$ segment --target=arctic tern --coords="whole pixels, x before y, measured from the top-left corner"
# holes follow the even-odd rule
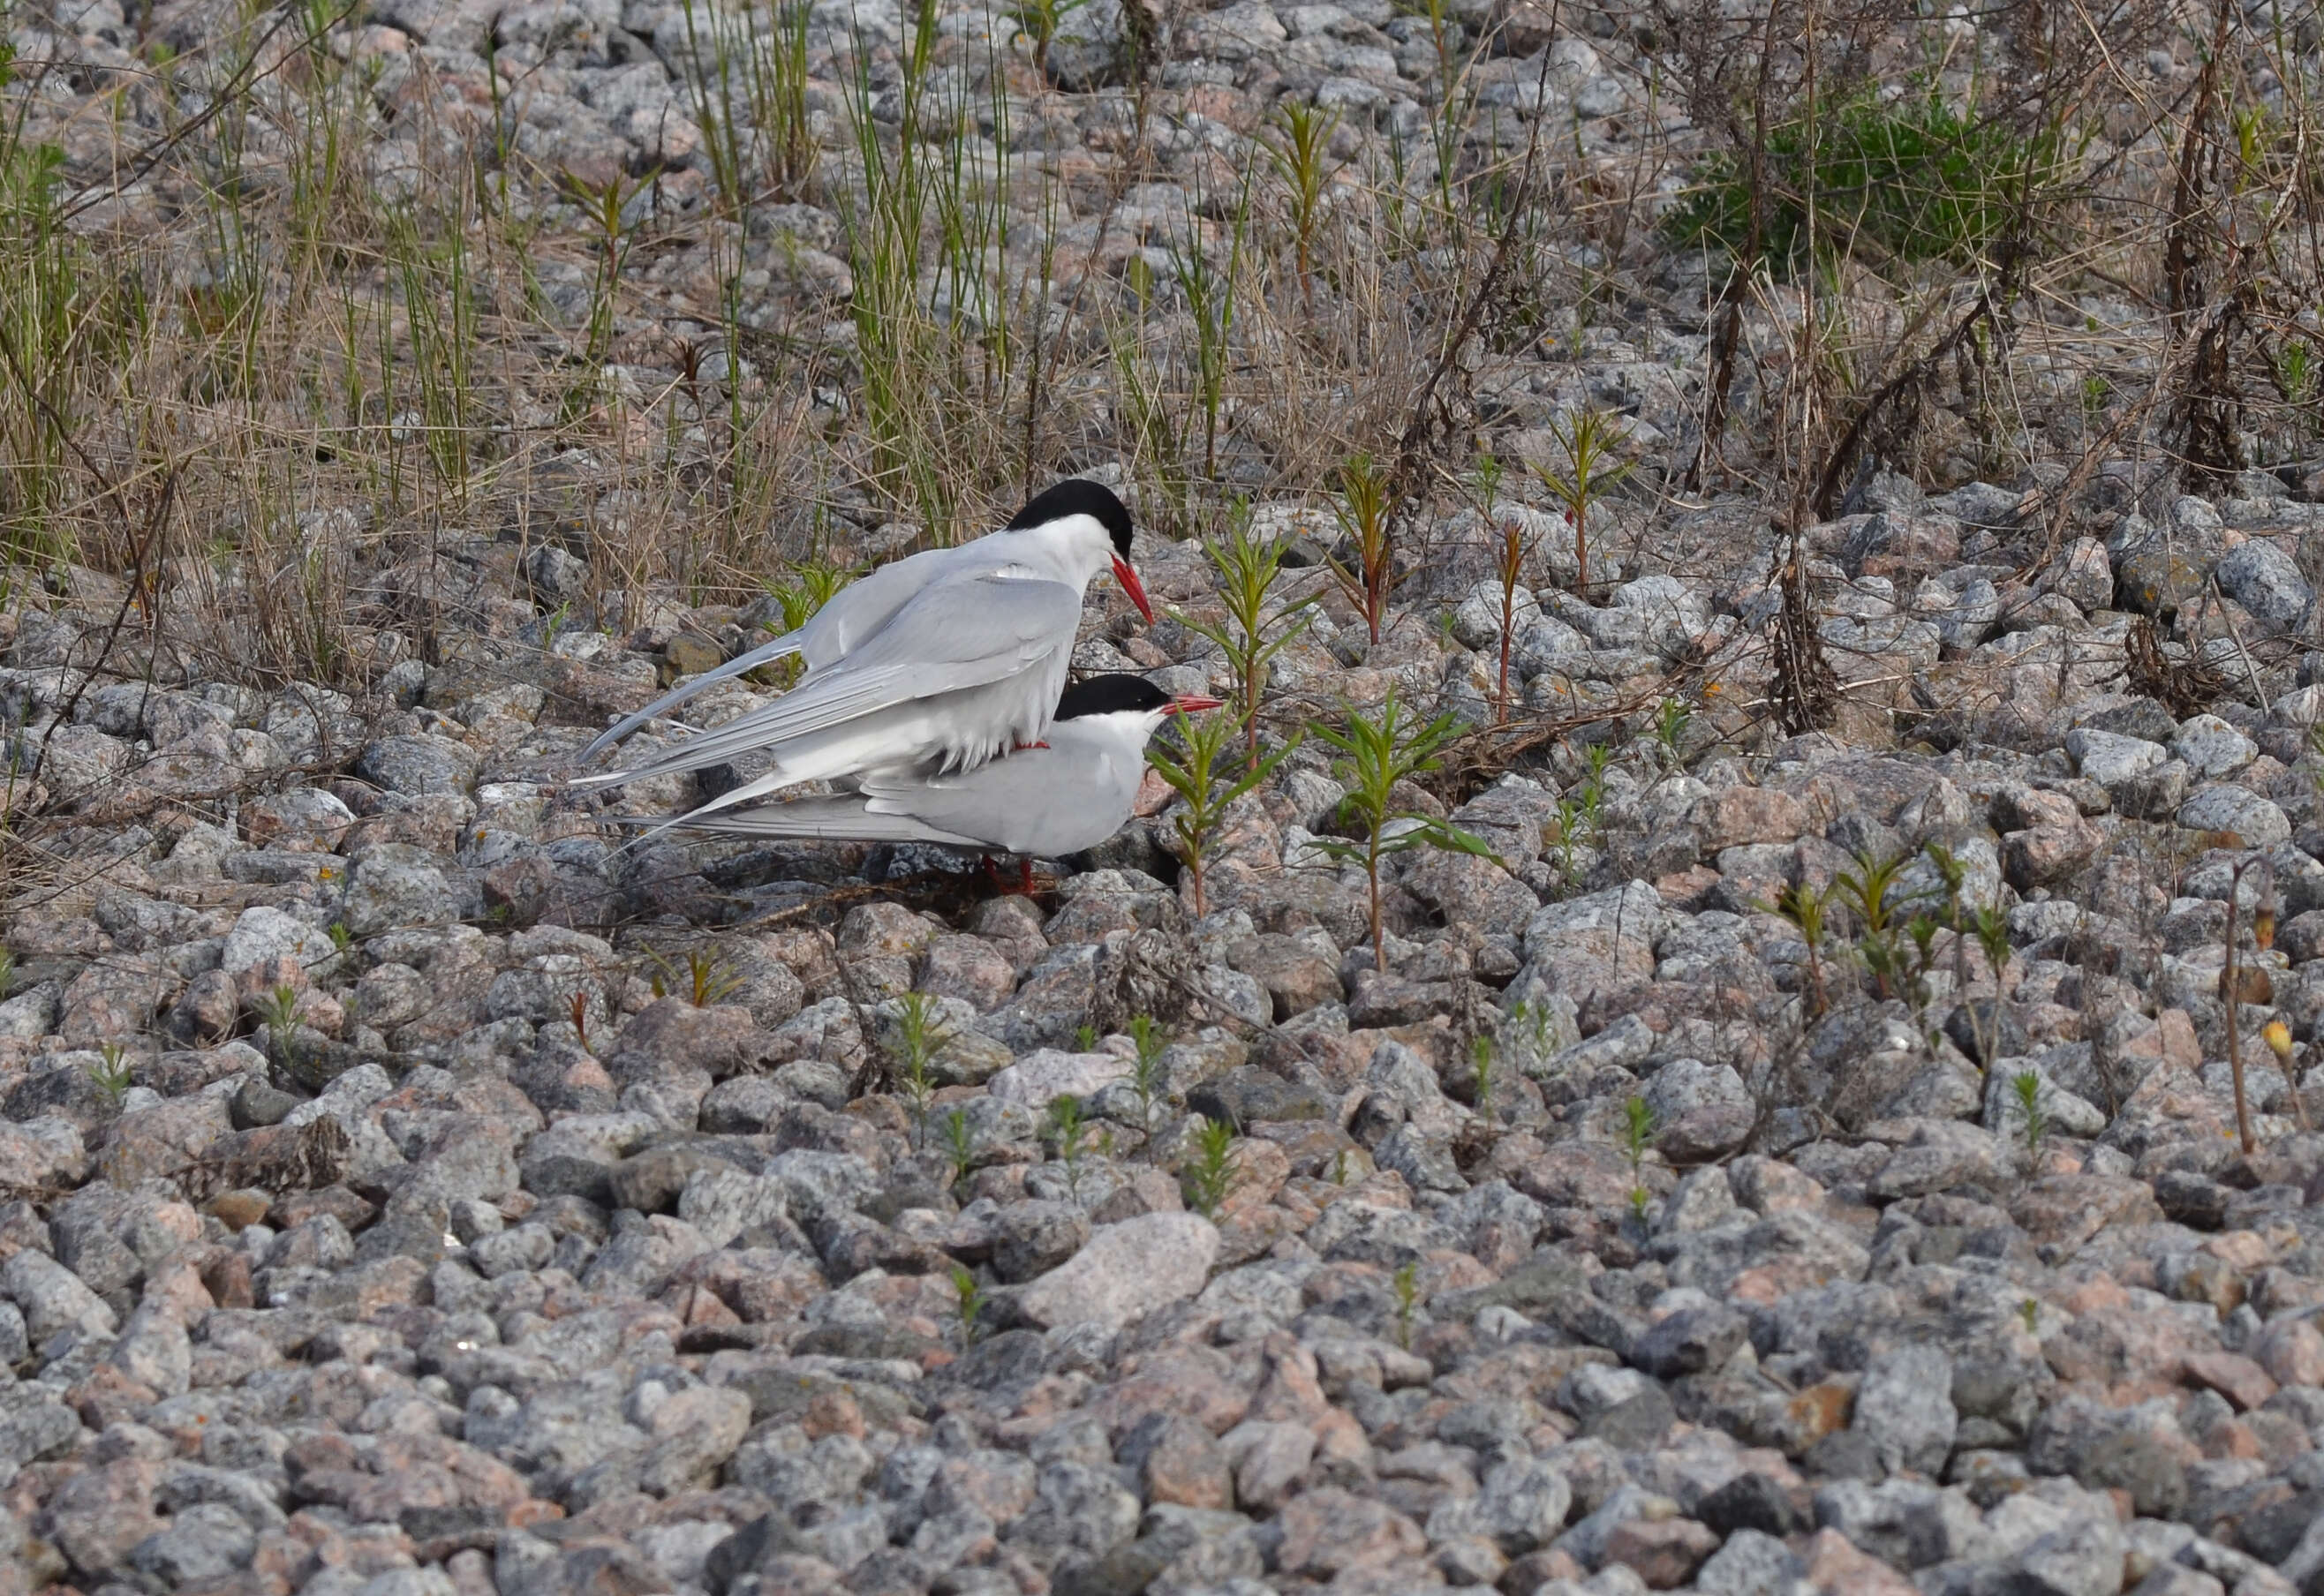
[[[748,753],[771,753],[775,767],[680,818],[688,822],[810,780],[930,768],[938,775],[972,770],[997,756],[1042,739],[1065,680],[1087,583],[1109,564],[1128,596],[1150,622],[1152,610],[1130,555],[1132,527],[1127,509],[1102,484],[1071,479],[1038,495],[1002,530],[952,549],[926,552],[887,565],[842,590],[804,626],[689,682],[605,732],[586,752],[593,754],[712,683],[795,653],[808,665],[801,682],[776,702],[679,741],[635,766],[575,778],[576,788],[594,789],[716,766]]]
[[[1097,846],[1129,822],[1146,767],[1145,748],[1153,733],[1172,715],[1221,707],[1221,700],[1189,695],[1171,696],[1140,676],[1110,673],[1091,677],[1064,692],[1043,746],[1022,748],[966,772],[950,775],[867,775],[853,795],[798,799],[707,815],[699,811],[674,823],[694,830],[749,838],[932,843],[1056,858]]]

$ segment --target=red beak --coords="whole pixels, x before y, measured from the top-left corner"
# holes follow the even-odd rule
[[[1153,610],[1136,571],[1127,561],[1117,555],[1112,560],[1112,570],[1120,584],[1149,625],[1156,620]]]
[[[1173,698],[1163,712],[1167,715],[1183,714],[1224,707],[1224,702],[1214,698],[1194,695],[1182,695]]]

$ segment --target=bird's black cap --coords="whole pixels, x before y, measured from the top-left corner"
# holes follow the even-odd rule
[[[1097,674],[1070,686],[1062,694],[1054,718],[1059,720],[1122,711],[1153,711],[1171,703],[1171,696],[1142,676],[1120,673]]]
[[[1056,484],[1033,499],[1007,524],[1010,530],[1027,529],[1077,514],[1089,515],[1107,528],[1117,555],[1125,561],[1130,557],[1132,531],[1131,517],[1118,497],[1104,485],[1084,479],[1070,479]]]

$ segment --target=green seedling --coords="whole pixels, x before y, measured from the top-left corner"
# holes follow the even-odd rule
[[[1563,509],[1573,534],[1573,546],[1577,567],[1577,592],[1586,596],[1591,590],[1589,518],[1594,504],[1631,472],[1630,464],[1614,459],[1613,449],[1622,435],[1610,413],[1590,408],[1569,416],[1553,418],[1549,429],[1554,445],[1563,457],[1563,466],[1537,463],[1535,471]]]
[[[290,1055],[291,1041],[297,1027],[299,994],[291,986],[283,983],[254,1001],[254,1008],[268,1034],[271,1050],[278,1063],[288,1061]]]
[[[1248,507],[1238,501],[1231,512],[1226,539],[1204,539],[1204,550],[1213,567],[1225,615],[1217,622],[1176,612],[1182,626],[1218,646],[1231,670],[1235,713],[1245,738],[1247,760],[1254,766],[1259,762],[1260,704],[1275,656],[1307,629],[1309,598],[1279,605],[1272,593],[1282,572],[1283,548],[1278,543],[1254,539],[1250,533]]]
[[[1094,1025],[1085,1022],[1076,1028],[1074,1042],[1076,1051],[1085,1053],[1096,1050],[1098,1037]]]
[[[100,1062],[85,1067],[87,1077],[114,1112],[119,1112],[133,1083],[133,1073],[119,1042],[107,1039],[99,1043]]]
[[[1417,1269],[1416,1262],[1406,1262],[1399,1268],[1392,1278],[1392,1282],[1399,1346],[1407,1351],[1411,1345],[1413,1324],[1418,1299]]]
[[[1077,1202],[1081,1157],[1084,1135],[1084,1109],[1079,1098],[1064,1093],[1051,1101],[1048,1113],[1049,1130],[1060,1160],[1065,1168],[1069,1191]]]
[[[2032,1069],[2015,1075],[2011,1082],[2019,1107],[2023,1133],[2029,1153],[2039,1154],[2049,1127],[2047,1117],[2041,1105],[2043,1078]]]
[[[927,1068],[943,1039],[934,1018],[935,1004],[926,993],[908,992],[899,998],[894,1062],[898,1085],[912,1106],[922,1146],[927,1142],[927,1122],[936,1086]]]
[[[1368,455],[1360,453],[1351,457],[1341,468],[1341,500],[1333,511],[1356,555],[1356,568],[1352,570],[1333,559],[1329,567],[1349,601],[1365,619],[1370,643],[1379,644],[1386,604],[1393,585],[1393,543],[1391,528],[1396,507],[1391,499],[1389,475]]]
[[[1167,1083],[1162,1059],[1168,1040],[1150,1015],[1141,1014],[1131,1018],[1128,1029],[1136,1049],[1131,1084],[1139,1103],[1139,1131],[1149,1135],[1153,1133],[1155,1104],[1163,1097]]]
[[[1279,104],[1277,141],[1268,147],[1268,158],[1286,188],[1286,207],[1295,239],[1296,261],[1304,303],[1312,308],[1313,294],[1311,260],[1314,237],[1324,212],[1327,188],[1336,169],[1329,166],[1329,145],[1339,123],[1339,113],[1287,96]]]
[[[1343,1187],[1347,1184],[1349,1169],[1347,1149],[1342,1148],[1335,1151],[1332,1170],[1331,1180],[1335,1187]]]
[[[706,1007],[717,1004],[742,986],[742,979],[727,959],[710,948],[698,946],[688,949],[679,960],[674,962],[660,952],[649,950],[649,957],[656,966],[657,978],[654,988],[658,996],[674,989],[694,1006]]]
[[[1692,720],[1692,709],[1682,698],[1671,697],[1664,699],[1658,708],[1655,726],[1655,734],[1660,757],[1666,769],[1675,773],[1684,766],[1683,743]]]
[[[1297,738],[1262,758],[1228,753],[1228,743],[1237,734],[1226,719],[1209,717],[1174,717],[1173,723],[1183,741],[1183,752],[1176,757],[1159,740],[1148,745],[1147,761],[1181,802],[1171,821],[1191,877],[1197,916],[1207,913],[1204,872],[1208,858],[1230,807],[1272,775],[1297,744]]]
[[[951,1170],[949,1185],[955,1188],[967,1177],[973,1166],[974,1154],[973,1131],[964,1111],[954,1108],[942,1121],[945,1151]]]
[[[1016,36],[1031,43],[1035,70],[1046,75],[1048,54],[1064,20],[1087,4],[1087,0],[1018,0],[1010,12],[1016,25]]]
[[[973,1346],[979,1338],[978,1318],[985,1299],[983,1289],[973,1272],[964,1266],[956,1263],[952,1267],[951,1279],[955,1293],[956,1309],[964,1346]]]
[[[2037,1299],[2029,1297],[2023,1299],[2019,1306],[2019,1316],[2028,1335],[2037,1334],[2040,1311],[2040,1305]]]
[[[1488,1111],[1490,1100],[1496,1046],[1494,1038],[1488,1034],[1479,1034],[1471,1042],[1471,1083],[1474,1105],[1480,1114]]]
[[[1215,1219],[1231,1191],[1237,1173],[1231,1156],[1235,1132],[1227,1121],[1205,1117],[1196,1131],[1194,1149],[1182,1166],[1182,1183],[1188,1207],[1206,1218]]]
[[[1340,729],[1316,725],[1314,732],[1342,755],[1333,762],[1333,774],[1347,792],[1340,811],[1342,821],[1357,829],[1356,840],[1318,838],[1312,845],[1333,858],[1361,863],[1369,885],[1369,920],[1377,970],[1387,971],[1379,863],[1390,855],[1428,846],[1500,862],[1484,839],[1442,819],[1398,809],[1395,798],[1396,785],[1439,766],[1439,752],[1457,736],[1458,727],[1450,715],[1417,726],[1407,719],[1392,688],[1376,716],[1365,717],[1350,708]]]
[[[1622,1148],[1632,1172],[1635,1183],[1641,1183],[1642,1169],[1646,1155],[1652,1149],[1656,1128],[1655,1116],[1652,1107],[1642,1096],[1634,1095],[1624,1103],[1624,1120],[1622,1127]]]

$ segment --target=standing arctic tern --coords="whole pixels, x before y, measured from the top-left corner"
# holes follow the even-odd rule
[[[1129,822],[1146,767],[1145,748],[1154,731],[1171,715],[1220,707],[1220,700],[1192,696],[1172,697],[1140,676],[1108,673],[1067,688],[1057,703],[1044,747],[1022,748],[966,772],[946,775],[898,774],[866,775],[851,796],[807,798],[707,815],[698,812],[675,823],[707,833],[766,839],[926,842],[1054,858],[1095,847]]]
[[[924,553],[890,564],[841,591],[807,625],[690,682],[611,729],[586,750],[590,755],[707,685],[794,653],[807,658],[807,674],[779,701],[683,740],[637,766],[575,779],[574,786],[591,789],[706,768],[755,751],[773,754],[776,767],[681,818],[689,821],[808,780],[930,766],[939,774],[973,769],[1009,749],[1041,740],[1064,685],[1088,582],[1109,564],[1128,595],[1150,622],[1152,611],[1130,556],[1130,517],[1117,497],[1099,483],[1073,479],[1038,496],[1002,530],[953,549]]]

